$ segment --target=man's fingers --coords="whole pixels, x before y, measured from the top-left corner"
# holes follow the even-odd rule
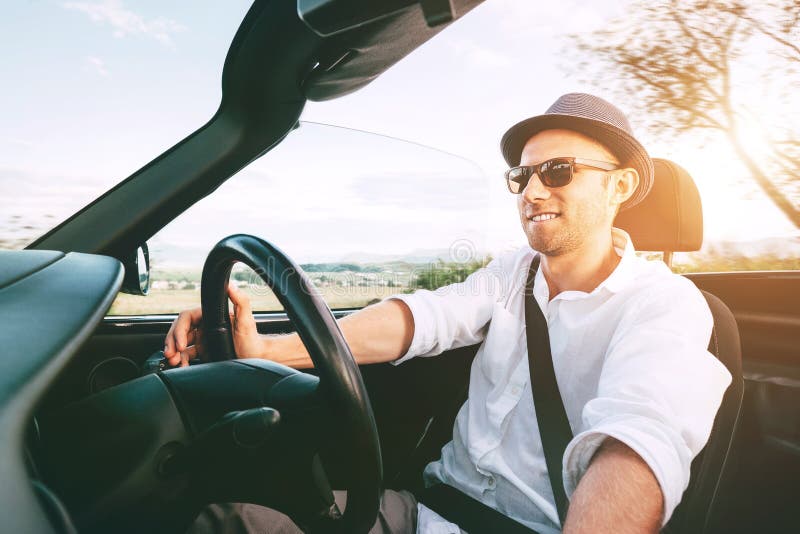
[[[194,352],[192,358],[200,356],[205,353],[205,347],[203,341],[203,333],[202,329],[197,329],[195,332],[195,336],[193,346]]]
[[[228,295],[234,305],[235,311],[235,315],[239,318],[252,313],[249,297],[244,292],[240,291],[234,286],[229,284],[228,287]]]
[[[202,329],[198,328],[194,328],[187,333],[187,340],[186,342],[187,346],[195,345],[202,336]]]
[[[196,308],[194,309],[185,311],[180,313],[173,326],[174,328],[173,337],[176,351],[184,351],[188,345],[188,334],[200,321],[202,317],[202,308]]]
[[[197,357],[202,351],[200,346],[196,345],[191,345],[185,351],[177,352],[174,356],[166,358],[168,363],[171,367],[181,366],[182,367],[189,365],[189,361]]]
[[[165,340],[164,353],[168,358],[177,357],[178,355],[175,348],[174,336],[175,326],[176,319],[172,324],[166,336]]]
[[[234,306],[235,313],[231,320],[233,326],[234,334],[239,335],[250,335],[256,328],[249,297],[243,292],[230,285],[228,287],[228,294]]]
[[[191,318],[187,312],[181,312],[178,317],[173,327],[173,339],[176,351],[181,352],[187,347],[187,334],[191,327]]]
[[[202,323],[202,311],[201,307],[181,312],[171,326],[165,338],[164,345],[164,354],[171,366],[179,365],[181,361],[180,352],[191,344],[196,342],[197,334],[196,328]]]
[[[196,358],[199,354],[199,346],[196,344],[189,347],[184,351],[181,354],[186,356],[187,361]]]

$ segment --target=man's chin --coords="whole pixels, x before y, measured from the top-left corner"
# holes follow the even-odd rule
[[[532,237],[528,235],[528,241],[531,248],[546,256],[557,256],[564,253],[563,246],[559,243],[557,243],[552,240],[543,239],[536,236]]]
[[[547,256],[557,256],[567,252],[565,245],[569,242],[568,238],[565,242],[563,228],[558,229],[549,227],[551,222],[544,227],[530,221],[523,220],[523,230],[526,235],[530,247],[540,253]]]

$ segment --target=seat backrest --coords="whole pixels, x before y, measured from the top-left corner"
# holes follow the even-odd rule
[[[706,446],[692,462],[690,482],[679,505],[665,528],[666,532],[696,533],[711,532],[719,509],[719,490],[725,480],[732,476],[730,457],[741,412],[744,388],[742,374],[740,338],[736,322],[731,311],[718,297],[703,291],[713,317],[714,325],[708,349],[726,366],[733,378],[723,397]],[[700,250],[703,236],[703,221],[700,197],[693,180],[686,170],[669,160],[653,158],[655,177],[653,187],[648,195],[640,204],[618,215],[614,225],[627,231],[636,250],[665,252],[665,258],[673,252]]]
[[[708,350],[722,362],[732,375],[732,381],[725,393],[715,419],[707,444],[692,462],[690,483],[685,491],[681,502],[674,512],[664,531],[671,533],[693,533],[716,532],[713,526],[721,510],[719,498],[719,489],[732,479],[734,470],[730,460],[743,405],[744,384],[742,374],[740,337],[735,319],[729,308],[717,297],[702,290],[712,313],[714,324]]]

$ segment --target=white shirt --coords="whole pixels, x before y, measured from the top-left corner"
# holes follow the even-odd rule
[[[613,229],[614,246],[622,259],[610,276],[591,292],[564,291],[551,300],[541,268],[535,278],[534,295],[547,321],[555,372],[573,435],[563,457],[563,478],[567,497],[572,494],[598,446],[606,436],[615,437],[639,454],[653,471],[663,492],[666,524],[689,482],[691,461],[704,446],[731,375],[707,349],[714,320],[704,298],[690,280],[672,273],[661,261],[648,261],[636,256],[628,235],[620,229]],[[441,459],[428,465],[423,473],[427,486],[442,481],[542,534],[560,530],[530,389],[524,314],[524,284],[534,251],[528,247],[500,256],[462,282],[431,291],[388,297],[403,300],[413,313],[415,330],[409,351],[394,363],[400,363],[416,356],[434,356],[446,350],[482,342],[472,364],[468,398],[456,417],[452,441],[443,447]],[[417,532],[424,534],[458,533],[457,528],[420,504]]]

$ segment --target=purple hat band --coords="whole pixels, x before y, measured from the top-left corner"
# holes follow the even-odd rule
[[[622,165],[636,169],[639,175],[640,183],[633,195],[621,205],[621,210],[628,209],[642,201],[651,189],[654,177],[653,163],[646,150],[635,138],[628,120],[620,110],[608,102],[598,97],[582,93],[571,93],[562,96],[542,115],[529,118],[514,125],[505,133],[501,141],[501,150],[505,159],[509,166],[519,165],[522,150],[529,139],[538,132],[549,129],[567,129],[579,132],[598,141],[610,149],[617,157]]]

